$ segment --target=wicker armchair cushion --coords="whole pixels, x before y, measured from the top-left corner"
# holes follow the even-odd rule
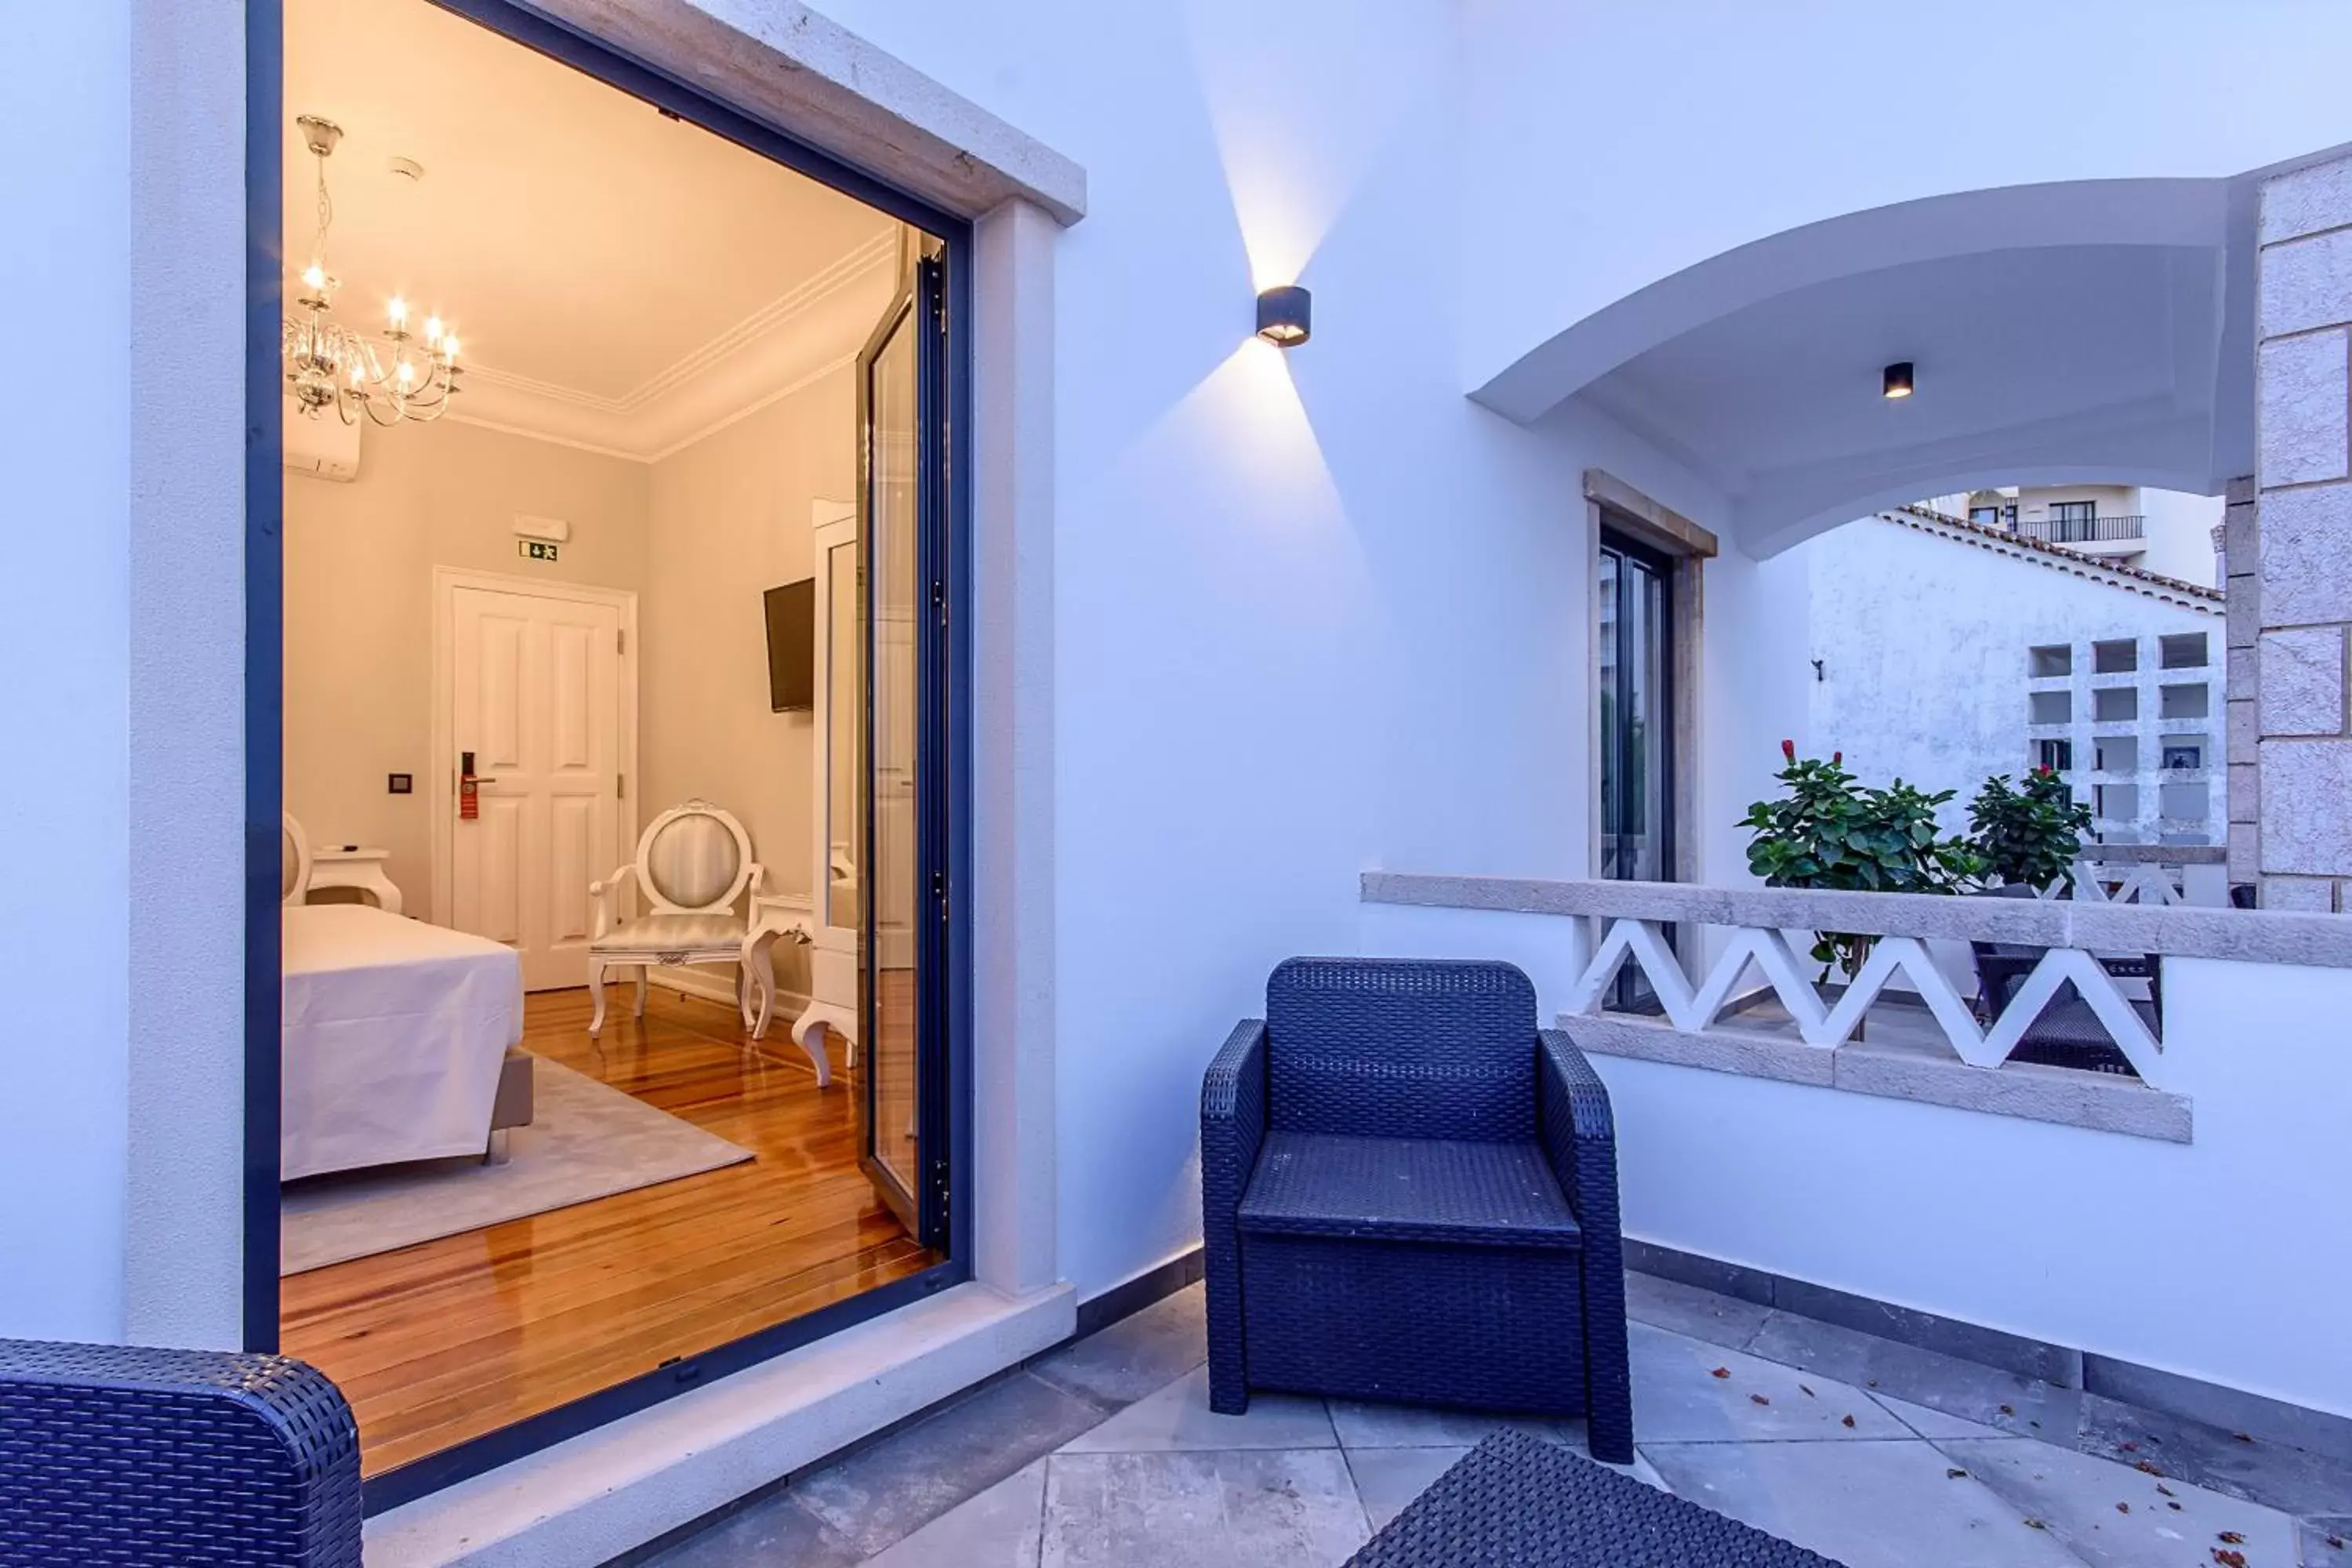
[[[1271,1126],[1286,1131],[1379,1137],[1521,1142],[1535,1138],[1537,1004],[1532,985],[1521,972],[1508,964],[1304,958],[1286,961],[1273,973],[1266,992]]]
[[[1538,1143],[1391,1139],[1276,1131],[1269,1134],[1236,1215],[1242,1233],[1572,1249],[1581,1247],[1581,1231]]]

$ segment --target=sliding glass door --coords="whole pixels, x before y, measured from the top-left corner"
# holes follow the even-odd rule
[[[1673,811],[1675,759],[1672,740],[1671,563],[1665,557],[1605,529],[1601,533],[1597,575],[1600,794],[1599,877],[1609,879],[1674,880]],[[1621,973],[1612,1004],[1622,1009],[1655,1008],[1655,1000],[1637,966],[1629,963]]]

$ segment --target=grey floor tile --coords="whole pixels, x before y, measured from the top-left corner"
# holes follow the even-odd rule
[[[1957,1466],[1922,1439],[1843,1443],[1643,1444],[1643,1448],[1676,1494],[1855,1568],[2079,1568],[2080,1560],[1995,1493],[1967,1476],[1950,1476]]]
[[[1031,1363],[1030,1371],[1046,1381],[1110,1406],[1121,1406],[1150,1395],[1205,1361],[1204,1289],[1196,1283],[1085,1339],[1049,1353]]]
[[[2319,1516],[2299,1521],[2298,1532],[2301,1568],[2352,1568],[2352,1516]]]
[[[2084,1394],[2013,1373],[1790,1313],[1776,1311],[1748,1346],[1749,1353],[1843,1381],[1951,1415],[2061,1444],[2072,1444]]]
[[[1745,1348],[1769,1316],[1770,1309],[1739,1298],[1724,1295],[1659,1277],[1636,1273],[1626,1276],[1628,1313],[1631,1319],[1731,1348]]]
[[[724,1520],[649,1560],[644,1568],[849,1568],[866,1561],[866,1553],[802,1507],[788,1490],[774,1495]]]
[[[1048,1463],[1041,1563],[1047,1568],[1325,1568],[1340,1563],[1369,1538],[1369,1525],[1341,1452],[1333,1449],[1058,1454]]]
[[[1911,1437],[1911,1431],[1857,1388],[1740,1352],[1637,1323],[1630,1334],[1635,1436],[1641,1445],[1685,1442]]]
[[[1247,1413],[1239,1416],[1217,1415],[1208,1407],[1208,1371],[1202,1366],[1152,1395],[1134,1404],[1069,1442],[1065,1451],[1074,1453],[1142,1452],[1235,1449],[1298,1449],[1335,1447],[1338,1440],[1322,1400],[1267,1394],[1254,1394]]]
[[[801,1504],[869,1554],[878,1552],[1101,1421],[1100,1407],[1022,1373],[796,1483],[790,1491]]]
[[[2167,1482],[2124,1465],[2046,1445],[1999,1438],[1946,1442],[1937,1446],[1956,1463],[2027,1517],[2034,1517],[2095,1568],[2213,1568],[2216,1548],[2241,1552],[2249,1565],[2294,1563],[2294,1522],[2284,1513],[2173,1480]]]
[[[2335,1458],[2240,1436],[2199,1423],[2087,1394],[2083,1399],[2079,1446],[2084,1453],[2132,1462],[2148,1462],[2168,1476],[2296,1515],[2352,1513],[2352,1468]]]
[[[1349,1448],[1463,1447],[1473,1446],[1497,1430],[1510,1427],[1558,1440],[1571,1436],[1582,1446],[1581,1424],[1517,1417],[1496,1413],[1399,1405],[1333,1400],[1327,1402],[1339,1445]]]
[[[1347,1453],[1347,1463],[1371,1529],[1377,1531],[1469,1450],[1462,1447],[1406,1447],[1359,1449]]]
[[[1951,1439],[1993,1438],[2021,1440],[2017,1434],[1987,1424],[1968,1420],[1936,1409],[1895,1397],[1882,1392],[1871,1391],[1869,1396],[1920,1436],[1932,1440]],[[2065,1435],[2062,1434],[2057,1440],[2064,1443]]]
[[[1047,1461],[1040,1459],[945,1513],[871,1559],[872,1568],[1036,1568],[1041,1552],[1043,1508]]]

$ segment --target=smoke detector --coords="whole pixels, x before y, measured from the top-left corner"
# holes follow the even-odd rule
[[[425,173],[424,166],[415,160],[403,156],[394,156],[388,160],[387,167],[392,174],[401,176],[412,183],[421,182]]]

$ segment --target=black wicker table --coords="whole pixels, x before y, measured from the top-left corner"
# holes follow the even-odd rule
[[[1834,1563],[1522,1432],[1507,1430],[1488,1438],[1448,1470],[1349,1561],[1348,1568],[1841,1568]]]

